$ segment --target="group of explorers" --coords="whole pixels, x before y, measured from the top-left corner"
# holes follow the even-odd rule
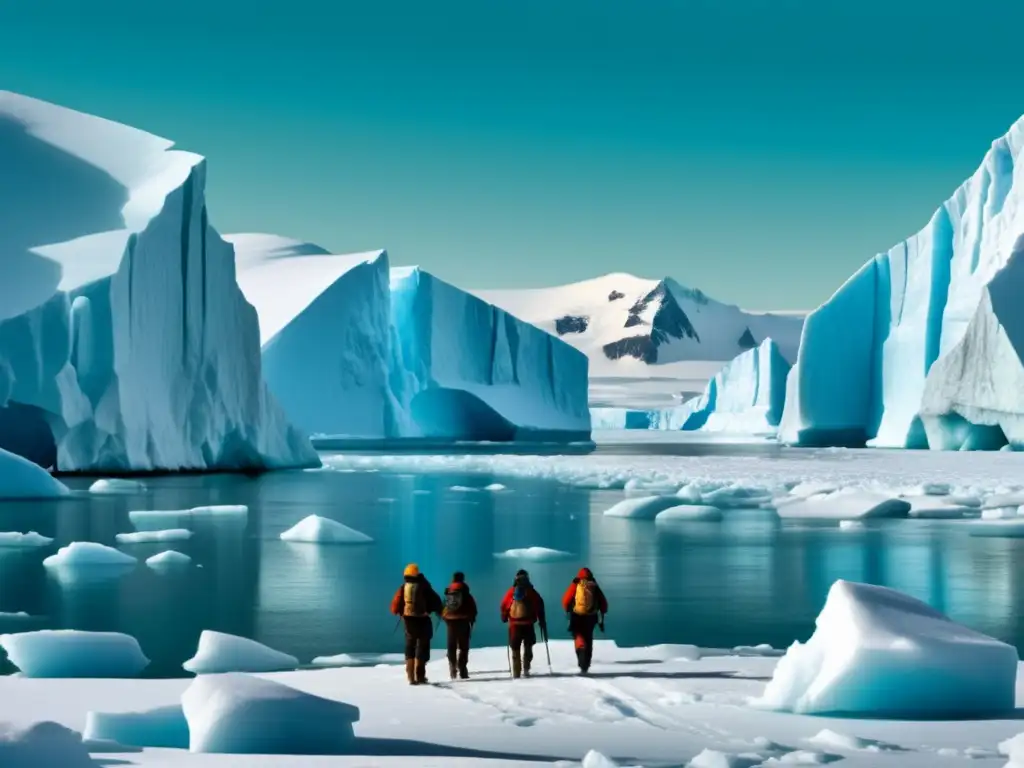
[[[398,588],[391,602],[391,612],[404,622],[406,675],[410,685],[427,684],[426,665],[429,660],[433,628],[430,615],[435,614],[445,621],[447,629],[447,655],[451,680],[468,678],[468,658],[472,629],[477,619],[477,605],[462,572],[456,572],[441,598],[414,563],[405,567],[403,584]],[[519,570],[500,604],[501,621],[509,625],[508,647],[511,651],[510,671],[513,678],[529,677],[533,658],[533,648],[537,641],[535,625],[539,625],[545,645],[548,639],[547,623],[544,600],[534,587],[526,570]],[[585,675],[591,666],[595,627],[604,631],[604,616],[608,610],[607,600],[589,568],[582,568],[564,593],[561,606],[568,616],[569,632],[573,635],[579,669]]]

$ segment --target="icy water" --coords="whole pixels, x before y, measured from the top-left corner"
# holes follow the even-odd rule
[[[946,522],[880,521],[859,532],[839,531],[835,525],[782,522],[767,511],[733,511],[721,523],[683,522],[670,525],[603,517],[601,512],[623,497],[623,492],[582,489],[545,481],[479,475],[320,471],[269,474],[261,477],[191,476],[149,479],[147,493],[135,496],[94,496],[55,503],[0,503],[0,531],[37,531],[64,544],[81,539],[113,545],[115,534],[132,530],[129,509],[176,509],[213,504],[249,504],[248,518],[196,519],[191,541],[119,546],[141,562],[129,572],[59,579],[40,564],[53,550],[0,549],[0,613],[27,612],[32,618],[0,617],[0,633],[52,627],[120,631],[136,636],[152,661],[150,676],[178,676],[204,628],[248,636],[307,661],[320,654],[399,651],[402,643],[387,606],[407,562],[416,561],[438,589],[444,587],[454,569],[464,570],[482,611],[473,642],[500,645],[505,641],[496,606],[517,567],[526,566],[549,606],[552,637],[566,636],[557,600],[580,564],[592,567],[612,602],[606,634],[621,644],[690,643],[718,648],[765,643],[781,648],[808,636],[830,584],[839,577],[890,585],[921,598],[960,621],[1024,648],[1024,540],[973,538]],[[332,518],[374,537],[372,546],[325,546],[282,543],[278,534],[311,513]],[[531,563],[495,558],[495,552],[538,545],[573,553],[565,562]],[[141,561],[170,547],[186,553],[199,565],[179,572],[154,572]],[[455,486],[480,489],[496,481],[508,486],[505,491],[453,490]],[[83,490],[91,481],[73,478],[67,484]]]

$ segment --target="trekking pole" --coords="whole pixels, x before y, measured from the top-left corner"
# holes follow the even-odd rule
[[[508,670],[511,678],[512,676],[512,667],[510,646],[507,642],[506,647],[507,656]]]
[[[396,632],[402,620],[402,618],[400,615],[396,621],[396,622],[395,626],[393,630],[393,634]]]
[[[544,633],[544,641],[547,659],[547,663],[549,668],[549,675],[553,674],[550,652],[548,642],[548,634],[545,626]]]

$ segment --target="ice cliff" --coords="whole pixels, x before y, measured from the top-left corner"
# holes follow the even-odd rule
[[[775,433],[783,413],[786,383],[790,367],[774,340],[767,338],[755,348],[742,353],[726,365],[709,382],[703,394],[673,408],[652,410],[609,408],[593,408],[592,415],[594,429],[649,429],[701,431],[751,435],[770,435]]]
[[[125,471],[268,468],[319,464],[308,440],[290,425],[262,382],[257,316],[236,285],[233,250],[209,223],[204,194],[206,167],[201,156],[171,149],[171,142],[135,129],[8,92],[0,92],[0,391],[0,446],[40,463],[68,471]]]
[[[293,423],[323,439],[523,440],[528,439],[574,440],[590,438],[590,419],[587,407],[587,358],[568,344],[417,268],[391,268],[386,251],[344,256],[330,255],[319,247],[264,234],[228,235],[235,248],[241,289],[256,307],[260,319],[265,377]]]
[[[806,445],[867,444],[876,446],[945,449],[977,449],[1024,446],[1024,315],[1015,299],[1024,286],[1024,165],[1019,162],[1024,139],[1024,118],[992,144],[979,169],[936,212],[926,227],[908,240],[869,261],[805,321],[797,364],[790,376],[780,438],[789,443]]]

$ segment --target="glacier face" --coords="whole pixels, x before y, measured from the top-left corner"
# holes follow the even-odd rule
[[[289,424],[262,382],[257,317],[236,285],[233,250],[209,223],[205,201],[205,162],[200,156],[171,149],[171,142],[134,129],[7,92],[0,94],[0,242],[4,286],[19,297],[4,307],[0,324],[0,444],[65,471],[147,471],[197,469],[253,469],[319,465],[309,440]]]
[[[235,247],[240,287],[257,309],[260,321],[265,377],[290,419],[319,438],[335,440],[573,440],[590,438],[590,419],[586,405],[587,358],[572,347],[418,268],[391,268],[386,251],[351,255],[327,255],[315,245],[264,235],[227,235]]]
[[[755,348],[742,353],[726,365],[708,383],[703,394],[673,408],[650,410],[607,408],[592,408],[593,428],[616,429],[649,429],[699,431],[749,435],[770,435],[775,434],[783,413],[787,379],[791,368],[773,339],[767,338]]]
[[[1020,291],[1019,240],[1024,231],[1024,169],[1019,161],[1024,141],[1024,119],[994,143],[976,172],[936,212],[926,227],[908,240],[871,260],[805,321],[798,362],[791,375],[780,437],[787,442],[806,445],[841,444],[921,448],[992,448],[1007,443],[1024,447],[1021,420],[1024,409],[1019,387],[1024,319],[1006,297]]]

